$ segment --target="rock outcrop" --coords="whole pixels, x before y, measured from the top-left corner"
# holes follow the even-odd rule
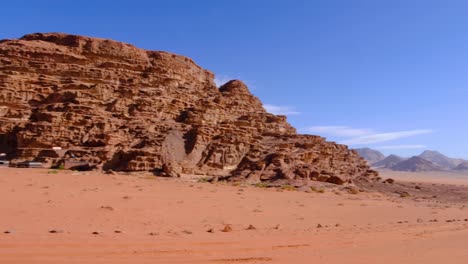
[[[55,33],[38,33],[27,35],[19,39],[0,41],[0,152],[6,152],[13,161],[30,160],[46,162],[52,166],[71,160],[85,161],[100,166],[105,170],[140,171],[152,171],[160,175],[176,176],[183,174],[212,175],[237,180],[247,180],[252,183],[280,179],[299,179],[324,181],[340,184],[358,178],[371,178],[377,176],[359,155],[345,146],[327,142],[322,137],[309,135],[298,135],[293,127],[286,122],[286,117],[267,113],[259,99],[251,94],[245,84],[236,80],[230,81],[218,89],[214,83],[214,75],[186,57],[161,51],[146,51],[130,45],[110,40]]]

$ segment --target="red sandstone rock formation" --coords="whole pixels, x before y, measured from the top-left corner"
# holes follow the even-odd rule
[[[278,179],[300,179],[326,181],[340,184],[358,177],[369,178],[376,176],[357,153],[342,145],[328,142],[319,136],[298,135],[293,127],[286,122],[286,117],[267,113],[258,98],[252,95],[243,82],[235,80],[229,82],[218,89],[213,82],[215,75],[195,64],[190,58],[161,51],[146,51],[130,45],[110,40],[54,33],[46,34],[38,33],[24,36],[20,39],[0,41],[0,150],[16,160],[34,160],[57,164],[71,157],[99,164],[105,169],[133,171],[151,170],[165,175],[195,174],[225,177],[252,182],[267,181]],[[63,150],[51,150],[60,146]]]

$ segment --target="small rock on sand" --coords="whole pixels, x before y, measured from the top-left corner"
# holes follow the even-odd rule
[[[392,184],[396,181],[394,179],[390,178],[387,179],[382,182],[385,183]]]
[[[256,229],[253,225],[249,225],[246,229],[247,230],[255,230]]]
[[[220,231],[225,232],[232,232],[232,226],[229,224],[225,225],[225,227]]]

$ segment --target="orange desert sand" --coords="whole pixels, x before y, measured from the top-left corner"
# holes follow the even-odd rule
[[[98,172],[55,171],[43,169],[24,169],[0,168],[1,217],[0,222],[0,263],[426,263],[468,263],[468,210],[466,201],[453,202],[416,199],[369,191],[352,194],[341,192],[337,193],[327,189],[325,193],[290,191],[273,188],[262,188],[247,186],[234,186],[221,183],[211,184],[189,179],[156,178],[148,174],[119,174],[109,175]],[[383,176],[406,181],[425,181],[434,186],[434,179],[444,177],[444,184],[454,182],[453,188],[468,184],[467,177],[450,174],[432,175],[405,173],[383,172]]]

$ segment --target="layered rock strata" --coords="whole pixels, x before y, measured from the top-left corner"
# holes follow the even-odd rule
[[[182,174],[210,175],[252,182],[292,179],[315,180],[341,184],[357,178],[371,178],[377,175],[358,154],[345,146],[327,142],[320,136],[301,135],[286,121],[286,117],[267,113],[259,99],[251,94],[245,84],[236,80],[230,81],[218,89],[214,83],[214,74],[202,68],[186,57],[161,51],[150,51],[139,49],[131,45],[110,40],[55,33],[38,33],[27,35],[19,39],[0,41],[0,152],[6,152],[13,161],[30,160],[46,162],[52,166],[72,160],[97,164],[105,170],[138,171],[152,171],[157,174],[175,176]]]

